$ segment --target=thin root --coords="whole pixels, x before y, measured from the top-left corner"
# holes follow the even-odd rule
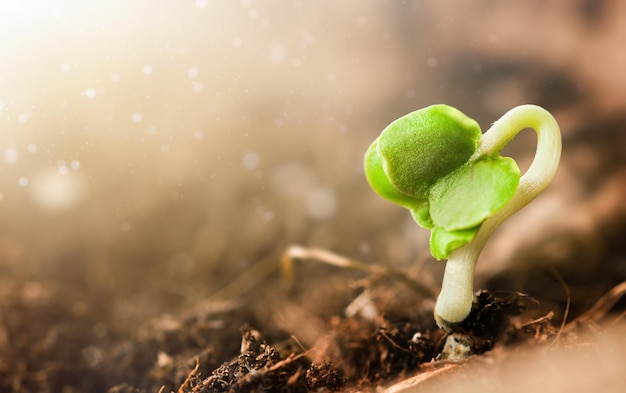
[[[177,392],[178,393],[184,393],[185,388],[190,384],[193,377],[197,374],[199,367],[199,361],[197,358],[195,359],[196,363],[195,367],[189,373],[187,377],[183,383],[179,388]]]
[[[367,264],[336,254],[324,249],[318,248],[306,248],[298,245],[294,245],[287,248],[283,254],[281,261],[282,276],[289,280],[293,279],[294,261],[297,260],[312,259],[320,262],[339,267],[344,268],[359,270],[375,275],[386,276],[392,277],[401,281],[417,293],[427,298],[432,299],[436,298],[436,291],[424,284],[414,281],[403,273],[395,270],[388,266],[377,264]]]
[[[571,305],[571,292],[569,287],[563,278],[554,267],[553,269],[553,273],[560,284],[561,284],[566,295],[566,305],[560,327],[555,338],[550,345],[550,347],[557,343],[560,339],[562,334],[565,329],[569,312]]]
[[[601,320],[626,293],[626,280],[611,289],[608,293],[603,296],[586,312],[565,326],[563,330],[568,331],[583,325]]]

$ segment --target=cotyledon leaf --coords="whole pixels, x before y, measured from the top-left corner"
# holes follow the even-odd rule
[[[479,125],[475,121],[456,109],[446,105],[432,105],[401,117],[385,128],[377,140],[376,148],[386,175],[390,183],[400,192],[412,197],[424,199],[428,197],[430,189],[435,182],[463,165],[475,153],[481,133]]]
[[[515,192],[519,183],[520,171],[514,160],[507,157],[495,156],[497,157],[483,157],[460,168],[437,182],[431,189],[430,198],[430,214],[435,226],[444,228],[448,231],[452,231],[475,227],[492,214],[504,206],[511,198]]]

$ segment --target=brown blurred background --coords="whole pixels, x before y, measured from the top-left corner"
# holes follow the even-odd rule
[[[618,1],[439,2],[435,1],[226,1],[1,1],[0,10],[0,276],[5,288],[37,294],[53,283],[79,293],[85,302],[76,309],[95,307],[98,301],[120,302],[119,314],[140,318],[194,303],[214,294],[253,267],[257,283],[275,272],[279,255],[290,243],[321,247],[365,261],[384,261],[404,269],[427,252],[427,233],[412,223],[408,212],[374,195],[364,180],[361,158],[368,145],[389,122],[410,111],[435,103],[449,103],[479,121],[484,130],[511,107],[524,103],[542,104],[558,118],[564,137],[564,162],[549,192],[515,218],[487,248],[479,268],[487,276],[525,256],[520,244],[541,254],[532,260],[567,260],[567,240],[539,247],[544,233],[578,234],[585,239],[597,232],[598,217],[624,217],[624,134],[622,114],[626,106],[626,5]],[[526,131],[506,150],[526,166],[532,157],[535,139]],[[610,253],[598,239],[593,248],[582,246],[596,260]],[[436,272],[443,264],[431,261],[425,266]]]

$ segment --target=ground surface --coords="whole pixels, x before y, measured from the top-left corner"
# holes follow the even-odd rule
[[[41,8],[0,3],[0,149],[5,153],[0,164],[0,393],[73,392],[368,391],[550,391],[566,385],[568,392],[614,389],[626,365],[622,295],[626,278],[626,102],[624,5],[617,1],[493,3],[398,2],[393,5],[366,1],[326,4],[296,1],[284,8],[269,1],[158,3],[140,0],[99,3],[51,1]],[[390,121],[415,109],[438,102],[452,104],[479,121],[483,129],[516,104],[535,103],[553,112],[563,131],[563,156],[558,174],[545,194],[504,224],[488,243],[478,266],[476,286],[485,301],[462,330],[471,336],[476,355],[459,364],[440,358],[446,338],[432,321],[433,296],[440,282],[443,264],[428,257],[426,231],[419,230],[406,211],[376,197],[364,180],[360,161],[367,146]],[[296,261],[292,281],[284,281],[279,270],[282,253],[294,244],[320,248],[369,264],[384,264],[402,275],[377,276],[308,259]],[[523,171],[532,158],[535,142],[530,132],[520,134],[504,152],[517,158]]]

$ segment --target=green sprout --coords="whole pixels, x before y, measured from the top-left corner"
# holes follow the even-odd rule
[[[435,319],[442,329],[462,321],[469,315],[473,301],[473,276],[478,257],[488,238],[503,221],[530,202],[546,188],[556,173],[561,153],[561,139],[558,124],[549,112],[535,105],[521,105],[507,112],[483,135],[477,122],[448,105],[432,105],[399,118],[386,127],[366,152],[364,161],[366,177],[371,187],[384,198],[409,209],[417,224],[431,231],[430,252],[437,260],[448,259],[439,296],[435,308]],[[520,170],[513,158],[501,156],[500,152],[522,129],[533,128],[537,134],[537,149],[534,160],[522,177]]]

